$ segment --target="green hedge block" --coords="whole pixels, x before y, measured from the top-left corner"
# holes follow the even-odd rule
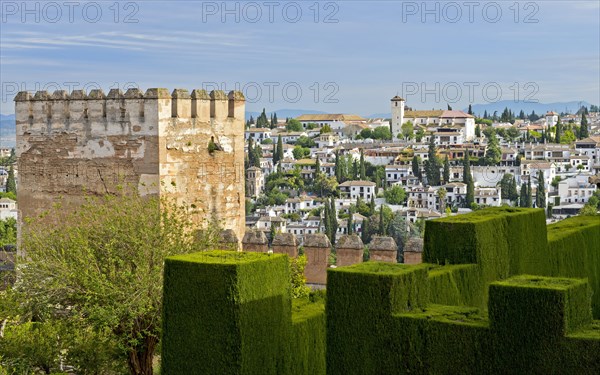
[[[326,347],[325,304],[323,300],[312,302],[308,299],[302,299],[298,300],[293,300],[292,309],[292,331],[290,343],[290,366],[288,374],[323,375],[326,373],[326,364],[325,357]]]
[[[485,302],[487,294],[487,284],[493,281],[504,279],[512,275],[527,273],[543,275],[551,275],[551,261],[547,254],[545,215],[543,209],[534,209],[502,207],[484,209],[467,214],[427,221],[424,242],[423,262],[437,264],[477,264],[479,268]]]
[[[375,262],[367,262],[345,267],[328,270],[328,277],[326,309],[327,314],[327,374],[380,374],[393,372],[394,360],[389,354],[390,352],[395,353],[393,336],[394,332],[390,328],[393,313],[417,310],[427,306],[427,273],[428,265],[407,265]]]
[[[399,357],[398,373],[418,373],[441,374],[472,373],[476,374],[490,373],[491,369],[486,354],[490,348],[489,329],[486,317],[482,316],[479,309],[468,307],[430,305],[421,312],[395,314],[395,328],[399,342],[396,346],[400,348],[399,353],[388,353]]]
[[[167,258],[165,263],[163,311],[162,372],[168,374],[281,374],[286,366],[291,310],[289,275],[287,255],[211,251]]]
[[[510,366],[522,373],[549,371],[561,368],[560,350],[566,334],[590,326],[592,322],[589,287],[586,280],[520,275],[504,281],[495,282],[490,285],[489,310],[490,327],[493,331],[495,367],[499,368]]]
[[[600,216],[576,216],[548,226],[548,248],[552,261],[552,274],[556,276],[587,278],[594,293],[592,297],[592,303],[593,315],[595,319],[600,319]]]
[[[444,305],[467,306],[484,306],[484,288],[481,282],[478,265],[472,264],[465,264],[463,265],[455,265],[439,266],[435,265],[430,269],[428,274],[430,303]]]

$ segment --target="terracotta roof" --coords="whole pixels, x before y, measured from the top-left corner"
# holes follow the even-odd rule
[[[474,118],[474,116],[459,110],[444,110],[442,115],[439,117],[444,118]]]
[[[369,181],[351,180],[353,181],[347,181],[339,185],[340,187],[359,186],[373,186],[377,185],[373,182]]]
[[[405,111],[404,117],[407,118],[412,118],[431,117],[439,117],[443,114],[444,110],[430,110],[428,111]]]
[[[366,119],[362,117],[357,115],[339,114],[304,114],[296,118],[299,121],[366,121]]]

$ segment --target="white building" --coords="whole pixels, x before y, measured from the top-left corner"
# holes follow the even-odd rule
[[[245,131],[245,137],[246,141],[251,138],[256,142],[262,143],[261,142],[267,139],[271,139],[271,133],[272,135],[271,129],[265,128],[250,128]]]
[[[8,198],[4,198],[0,199],[0,220],[4,220],[8,218],[14,218],[16,221],[18,213],[16,200],[15,202],[14,200]]]
[[[597,188],[596,186],[588,181],[589,175],[578,175],[559,182],[558,187],[558,196],[559,194],[561,204],[580,203],[586,204]]]
[[[341,196],[344,198],[356,199],[359,197],[364,200],[369,200],[375,195],[375,191],[376,183],[369,181],[347,181],[339,185]]]

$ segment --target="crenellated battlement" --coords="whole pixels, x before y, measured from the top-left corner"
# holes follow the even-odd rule
[[[212,119],[222,121],[228,118],[244,119],[245,99],[242,93],[233,91],[228,94],[220,90],[215,90],[208,93],[202,89],[195,89],[190,93],[185,89],[175,89],[171,94],[165,88],[150,88],[144,93],[136,88],[131,88],[124,93],[118,89],[111,89],[107,95],[101,90],[92,90],[88,95],[82,90],[75,90],[70,94],[63,90],[58,90],[51,94],[46,91],[39,91],[34,94],[24,91],[18,93],[15,98],[16,106],[17,126],[29,124],[31,128],[26,130],[67,130],[71,122],[79,123],[110,122],[121,123],[128,122],[135,124],[147,122],[147,117],[152,117],[152,121],[167,118],[191,118],[201,122],[208,122]]]

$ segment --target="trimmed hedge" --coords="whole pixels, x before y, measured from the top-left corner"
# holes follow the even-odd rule
[[[291,311],[289,273],[287,256],[279,254],[242,253],[221,251],[212,251],[171,257],[165,260],[163,314],[162,371],[167,374],[207,374],[211,373],[234,374],[280,374],[284,371],[286,350],[282,350],[289,340],[289,322]]]
[[[592,297],[592,303],[593,315],[595,319],[600,319],[600,216],[576,216],[548,226],[548,248],[552,261],[552,274],[558,276],[587,278],[594,293]]]
[[[430,303],[443,305],[466,306],[484,306],[484,288],[481,282],[478,265],[472,264],[465,264],[463,265],[432,266],[428,275]]]
[[[325,304],[323,300],[312,301],[308,299],[302,299],[300,300],[293,300],[292,309],[292,334],[290,342],[290,366],[287,374],[294,374],[317,375],[326,373],[325,354],[326,350],[325,329]]]
[[[477,306],[484,309],[487,298],[487,285],[493,281],[507,278],[512,275],[527,273],[545,275],[550,275],[551,267],[546,248],[546,230],[544,209],[497,207],[477,211],[467,214],[426,221],[425,228],[423,262],[446,265],[455,264],[477,264],[480,272],[480,283],[484,297]]]
[[[427,273],[428,265],[419,265],[413,266],[376,262],[368,262],[328,270],[328,277],[326,309],[327,313],[327,374],[381,374],[394,373],[396,363],[392,354],[397,352],[393,345],[395,332],[391,329],[392,321],[392,314],[424,308],[428,300],[427,285]]]
[[[490,287],[489,317],[494,347],[494,368],[509,368],[516,373],[565,373],[583,357],[596,356],[596,361],[581,367],[579,373],[600,373],[600,352],[591,353],[587,352],[597,346],[592,345],[588,348],[581,348],[579,353],[569,349],[575,342],[566,339],[567,334],[591,328],[592,323],[591,306],[589,287],[585,280],[521,275],[508,280],[492,283]],[[589,342],[600,341],[600,334]]]

